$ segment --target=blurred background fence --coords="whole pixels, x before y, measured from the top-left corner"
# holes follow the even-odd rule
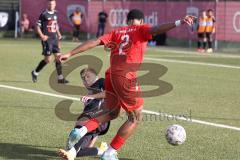
[[[213,9],[215,13],[216,21],[215,48],[224,51],[230,51],[237,52],[239,51],[240,33],[240,1],[234,0],[229,1],[217,0],[57,0],[57,8],[59,16],[59,23],[62,31],[67,35],[71,32],[72,28],[69,18],[69,16],[76,7],[80,8],[84,15],[81,30],[86,39],[96,34],[98,22],[98,13],[101,11],[105,11],[108,15],[108,20],[106,26],[106,33],[117,27],[126,25],[126,15],[131,8],[140,8],[145,13],[145,22],[154,25],[177,20],[187,14],[198,16],[202,10]],[[17,31],[18,12],[19,14],[19,22],[24,13],[28,15],[31,27],[34,28],[36,22],[40,14],[46,7],[46,0],[0,0],[0,37],[13,37]],[[189,47],[195,47],[196,33],[196,26],[191,27],[186,26],[180,27],[158,38],[159,39],[167,39],[167,44],[171,45]]]

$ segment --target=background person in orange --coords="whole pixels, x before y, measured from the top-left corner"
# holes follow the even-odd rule
[[[215,21],[216,23],[215,19],[214,14],[212,9],[210,9],[207,11],[206,30],[206,37],[208,45],[207,53],[208,51],[208,53],[212,53],[213,51],[212,47],[213,45],[213,35],[215,32]]]
[[[75,11],[70,15],[70,18],[72,22],[74,28],[73,29],[73,40],[74,42],[78,42],[79,40],[80,30],[80,26],[82,21],[83,15],[80,9],[80,8],[77,7]]]
[[[207,15],[205,10],[203,10],[200,17],[199,16],[198,23],[198,30],[197,28],[198,36],[198,47],[197,51],[200,52],[205,52],[206,46],[206,40],[207,42],[206,35],[206,31],[205,33],[207,22]]]

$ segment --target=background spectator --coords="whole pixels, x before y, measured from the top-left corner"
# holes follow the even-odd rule
[[[101,11],[100,13],[99,11],[98,17],[98,21],[99,25],[98,23],[97,37],[98,37],[104,34],[105,29],[105,25],[107,20],[108,15],[105,11]]]
[[[20,22],[21,26],[21,34],[22,36],[25,32],[26,33],[30,31],[30,22],[28,18],[28,15],[24,13],[22,17],[21,24]]]
[[[216,22],[212,8],[211,10],[210,8],[207,12],[207,16],[206,31],[206,35],[208,46],[207,52],[210,53],[214,52],[213,51],[212,47],[213,45],[212,46],[213,40],[213,35],[215,32],[215,22]]]
[[[198,50],[196,51],[201,52],[205,52],[206,46],[206,25],[207,21],[206,23],[207,17],[205,9],[204,11],[202,11],[201,15],[198,20],[199,20],[198,23],[198,31],[197,29],[198,35]]]
[[[70,15],[70,18],[72,22],[74,28],[73,29],[73,40],[74,42],[78,42],[79,40],[80,30],[80,26],[82,22],[83,15],[80,9],[80,8],[77,7],[75,11]]]

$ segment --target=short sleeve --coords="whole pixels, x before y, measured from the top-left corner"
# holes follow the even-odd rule
[[[107,34],[102,35],[104,36],[99,37],[99,39],[103,45],[105,45],[111,42],[113,37],[113,32],[111,32]]]
[[[141,40],[146,41],[153,39],[152,38],[152,34],[150,34],[150,32],[151,26],[149,25],[144,25],[140,26],[140,32],[141,36],[143,39]]]
[[[37,24],[40,28],[42,25],[42,23],[44,20],[43,12],[39,17],[38,22],[37,20]]]

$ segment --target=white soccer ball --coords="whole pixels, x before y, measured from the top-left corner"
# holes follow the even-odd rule
[[[169,126],[166,131],[166,138],[169,144],[174,145],[180,145],[184,143],[186,139],[186,133],[185,129],[181,126],[176,124]]]

